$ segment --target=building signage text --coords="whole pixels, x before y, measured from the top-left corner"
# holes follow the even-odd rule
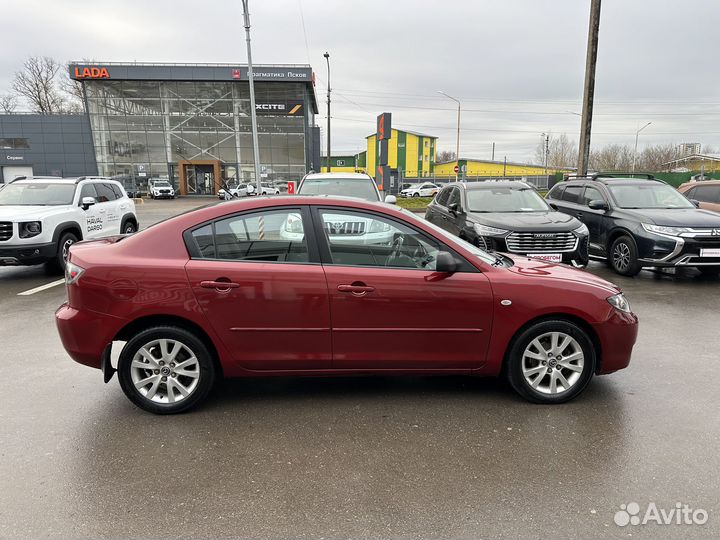
[[[80,79],[81,78],[110,78],[110,76],[107,68],[103,67],[102,68],[96,67],[75,67],[75,77]]]

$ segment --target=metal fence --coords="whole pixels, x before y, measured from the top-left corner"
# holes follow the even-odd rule
[[[555,175],[519,176],[479,176],[457,175],[437,175],[432,174],[422,177],[409,177],[399,176],[395,181],[391,193],[398,193],[402,190],[404,184],[414,184],[427,182],[431,182],[440,185],[458,181],[467,182],[500,181],[522,181],[534,186],[537,190],[546,191],[551,187],[551,182],[555,179]]]

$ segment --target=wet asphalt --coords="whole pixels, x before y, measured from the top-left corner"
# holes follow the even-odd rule
[[[122,394],[116,378],[104,386],[100,372],[72,362],[62,348],[54,326],[53,312],[66,297],[63,285],[20,297],[18,293],[57,280],[41,267],[0,269],[0,538],[620,538],[720,538],[720,376],[720,281],[696,277],[692,271],[675,276],[644,271],[636,278],[619,278],[598,262],[588,269],[622,286],[641,322],[639,338],[629,369],[595,379],[582,397],[562,406],[538,406],[521,401],[503,381],[459,377],[363,378],[239,380],[224,382],[201,408],[183,416],[157,417],[136,409]],[[710,514],[706,525],[616,525],[612,516],[631,501],[640,504],[642,515],[650,502],[669,512],[678,501]],[[210,200],[149,201],[137,209],[144,226]]]

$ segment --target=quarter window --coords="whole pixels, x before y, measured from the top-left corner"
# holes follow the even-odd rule
[[[382,267],[429,270],[434,270],[436,258],[441,249],[438,242],[403,224],[372,214],[339,210],[324,210],[320,212],[324,233],[329,247],[332,263],[337,265]]]
[[[204,226],[193,231],[192,236],[197,248],[203,258],[226,260],[268,262],[303,263],[310,262],[301,212],[297,209],[288,210],[259,212],[237,216],[217,221],[211,226]]]

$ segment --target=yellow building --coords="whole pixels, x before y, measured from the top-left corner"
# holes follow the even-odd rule
[[[689,172],[694,171],[715,172],[720,172],[720,154],[691,154],[664,164],[662,169],[672,172]]]
[[[366,172],[366,152],[364,151],[354,155],[331,156],[330,160],[331,166],[331,172],[347,172],[351,173],[362,172]],[[323,156],[322,163],[321,172],[327,172],[327,158]]]
[[[392,129],[392,136],[388,142],[388,164],[391,169],[396,170],[404,177],[428,177],[434,172],[437,137],[411,131],[396,129]],[[366,136],[367,142],[367,171],[374,178],[377,164],[378,144],[376,134]]]
[[[561,169],[550,167],[546,170],[544,166],[511,162],[485,160],[467,159],[460,159],[442,163],[436,163],[434,169],[435,177],[440,178],[446,177],[454,179],[456,175],[454,170],[457,165],[460,172],[459,176],[467,178],[478,177],[504,177],[541,176],[547,174],[554,174],[557,172],[572,172],[567,169]]]

